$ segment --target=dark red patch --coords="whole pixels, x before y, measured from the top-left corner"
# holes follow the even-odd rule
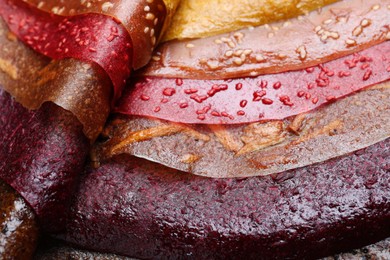
[[[142,259],[167,258],[176,259],[190,257],[196,259],[259,259],[259,251],[263,259],[315,259],[327,256],[339,251],[355,248],[390,235],[390,138],[366,149],[322,163],[265,177],[253,177],[241,179],[211,179],[184,173],[150,162],[125,155],[112,159],[97,170],[90,169],[82,181],[68,224],[67,232],[62,237],[72,243],[91,249],[113,252]]]
[[[289,72],[228,80],[206,80],[184,79],[180,81],[180,87],[176,86],[177,79],[163,78],[146,78],[139,80],[133,87],[128,89],[116,109],[118,113],[155,117],[171,121],[184,123],[223,124],[245,123],[258,121],[261,114],[261,120],[274,119],[281,119],[305,112],[369,86],[388,80],[390,76],[388,69],[390,64],[390,42],[388,41],[358,53],[307,69]],[[175,86],[175,95],[168,97],[169,102],[161,105],[158,114],[154,112],[155,104],[159,103],[165,86]],[[206,105],[211,109],[200,118],[196,112]],[[138,98],[143,95],[151,97],[147,102],[143,101]],[[229,115],[240,115],[239,117],[227,116],[218,117],[224,114]],[[185,109],[180,109],[182,103],[188,104]],[[241,100],[246,100],[245,105]]]
[[[38,111],[29,111],[16,102],[7,93],[0,89],[0,177],[22,195],[35,212],[44,230],[56,231],[65,227],[63,222],[69,206],[70,196],[73,192],[79,176],[83,170],[85,161],[89,148],[89,142],[82,132],[82,127],[77,118],[68,112],[51,103],[45,103]]]

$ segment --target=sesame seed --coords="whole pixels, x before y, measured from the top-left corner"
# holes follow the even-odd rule
[[[235,64],[239,66],[243,64],[243,60],[242,62],[241,58],[236,58],[233,60],[234,64]]]
[[[188,43],[186,44],[186,48],[193,48],[196,46],[194,44]]]
[[[306,59],[307,55],[307,52],[305,46],[303,46],[303,45],[299,47],[296,51],[298,54],[300,59],[302,60]]]
[[[226,57],[231,57],[233,55],[233,51],[229,50],[230,51],[226,51],[225,54]]]
[[[362,27],[366,27],[370,25],[371,23],[372,22],[368,19],[363,19],[360,24]]]
[[[231,41],[231,40],[227,43],[230,48],[235,48],[236,46],[233,41]]]
[[[372,6],[372,10],[376,11],[376,10],[380,9],[381,6],[379,4],[375,4],[377,5]]]
[[[332,19],[328,19],[324,21],[323,20],[323,24],[329,24],[333,22],[333,20]]]
[[[246,51],[245,49],[243,53],[246,55],[249,55],[254,51],[250,49],[246,49]]]
[[[239,49],[235,51],[234,54],[236,56],[240,56],[244,51],[240,49]]]
[[[341,36],[336,32],[331,32],[330,31],[329,36],[334,39],[337,39]]]
[[[154,14],[149,12],[150,13],[147,13],[145,18],[148,20],[154,20],[155,19],[155,15]]]
[[[158,56],[154,55],[153,57],[152,55],[152,59],[155,61],[159,61],[162,59]]]
[[[144,30],[144,32],[145,34],[149,32],[150,28],[149,27],[145,27]]]
[[[328,37],[328,35],[326,34],[322,34],[321,38],[320,36],[321,41],[326,42],[326,41]]]
[[[257,54],[255,57],[256,61],[258,62],[262,62],[266,61],[266,58],[260,54]]]
[[[106,2],[102,4],[102,10],[103,12],[107,12],[108,10],[114,6],[114,4],[110,2]]]
[[[356,41],[352,39],[347,39],[345,42],[347,46],[352,46],[356,45]]]
[[[208,61],[206,64],[209,68],[213,70],[218,68],[219,64],[218,61]]]
[[[150,12],[150,10],[151,10],[149,6],[145,6],[144,9],[145,12]]]
[[[363,29],[361,26],[357,26],[357,28],[356,26],[352,32],[352,35],[356,37],[357,36],[358,36],[362,33]]]
[[[314,30],[316,31],[314,32],[319,32],[322,28],[319,24],[318,26],[316,26]]]
[[[321,35],[325,33],[325,30],[324,29],[320,29],[317,33],[317,35]]]

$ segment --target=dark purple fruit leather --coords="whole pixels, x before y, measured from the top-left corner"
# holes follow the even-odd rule
[[[38,111],[29,111],[16,102],[4,91],[0,89],[0,177],[22,195],[35,212],[44,230],[53,232],[63,228],[62,224],[69,206],[70,198],[74,190],[78,177],[83,170],[90,143],[84,136],[81,125],[72,114],[51,103],[45,103]]]
[[[365,149],[340,158],[271,176],[239,179],[209,179],[173,170],[157,164],[125,155],[119,156],[107,162],[97,169],[89,169],[83,179],[69,218],[66,233],[61,235],[62,239],[86,248],[141,258],[170,259],[192,258],[197,259],[288,259],[317,258],[370,243],[390,235],[390,138]]]

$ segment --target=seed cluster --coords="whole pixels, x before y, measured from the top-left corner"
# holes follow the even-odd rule
[[[186,40],[181,43],[168,43],[159,49],[159,59],[154,61],[146,73],[151,76],[171,76],[212,79],[242,77],[249,76],[253,77],[264,74],[301,69],[339,57],[354,53],[362,46],[368,47],[390,39],[390,17],[388,7],[383,6],[383,2],[379,0],[370,1],[350,0],[336,3],[328,7],[324,7],[321,12],[312,12],[289,21],[263,25],[256,28],[252,27],[238,31],[204,39]]]

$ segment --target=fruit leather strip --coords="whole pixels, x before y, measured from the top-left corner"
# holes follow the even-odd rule
[[[221,125],[183,125],[141,117],[130,117],[123,115],[117,115],[108,123],[104,133],[109,140],[99,144],[97,149],[93,152],[95,161],[103,161],[117,154],[125,153],[160,163],[169,167],[196,174],[216,178],[225,178],[266,175],[300,167],[323,161],[361,149],[390,137],[390,81],[371,89],[360,92],[322,107],[311,112],[282,120],[225,126]]]
[[[248,28],[233,32],[202,39],[175,41],[162,44],[155,53],[154,59],[142,73],[149,76],[174,77],[200,79],[220,79],[262,75],[306,68],[312,66],[351,54],[390,39],[390,11],[387,0],[362,1],[358,0],[350,0],[333,4],[323,8],[321,12],[315,11],[301,17],[254,28]]]
[[[162,34],[167,28],[178,5],[181,0],[139,0],[125,1],[115,0],[105,1],[95,0],[85,1],[73,0],[69,1],[55,0],[27,0],[27,2],[42,10],[56,14],[65,16],[69,16],[88,13],[97,13],[112,16],[123,24],[130,34],[133,44],[133,67],[137,69],[147,64],[150,59],[152,51]]]
[[[185,123],[218,124],[232,124],[254,122],[261,120],[281,119],[309,111],[368,86],[388,80],[390,76],[390,40],[360,52],[307,69],[274,74],[225,80],[212,80],[148,77],[143,77],[133,82],[134,86],[128,89],[119,103],[116,111],[123,114],[149,116],[175,122]]]
[[[196,259],[259,259],[259,251],[264,259],[308,258],[312,259],[359,246],[390,235],[390,177],[389,173],[390,153],[390,138],[364,150],[319,164],[271,176],[236,179],[210,179],[173,170],[151,162],[125,155],[116,157],[95,170],[90,170],[82,181],[67,227],[67,232],[62,237],[70,242],[86,248],[127,255],[143,259],[160,258],[180,258],[190,255]]]
[[[83,170],[85,161],[89,148],[89,142],[82,132],[82,126],[72,114],[51,103],[44,103],[39,110],[30,111],[14,101],[5,91],[1,89],[0,96],[0,178],[14,188],[27,202],[35,212],[43,229],[54,231],[64,228],[63,223],[69,204],[70,195],[78,178],[79,173]]]
[[[0,254],[2,259],[31,259],[37,245],[38,239],[38,227],[36,217],[31,209],[19,194],[6,184],[0,180],[0,207],[2,210],[0,216]]]
[[[110,79],[103,70],[98,65],[77,61],[72,59],[58,60],[51,60],[35,52],[16,39],[16,36],[9,32],[5,24],[0,17],[0,46],[2,46],[0,53],[0,85],[15,97],[17,101],[30,109],[38,109],[45,101],[51,101],[64,108],[72,112],[84,126],[84,133],[90,140],[94,140],[103,128],[110,110],[110,99],[112,95],[112,85]]]
[[[53,59],[75,58],[81,60],[93,62],[97,63],[105,70],[113,82],[114,90],[114,101],[120,96],[124,85],[130,74],[130,70],[132,66],[132,48],[131,39],[125,28],[115,19],[108,16],[97,14],[87,14],[76,16],[66,17],[50,14],[39,10],[21,1],[0,0],[1,9],[0,14],[4,19],[11,31],[17,35],[19,39],[38,52]]]
[[[312,10],[323,7],[323,6],[338,1],[336,0],[327,0],[311,1],[303,0],[293,1],[287,0],[279,1],[257,0],[233,0],[229,1],[209,0],[184,0],[180,6],[175,16],[174,16],[172,25],[164,36],[164,40],[207,37],[208,36],[219,34],[251,26],[255,26],[293,17],[304,14]]]

